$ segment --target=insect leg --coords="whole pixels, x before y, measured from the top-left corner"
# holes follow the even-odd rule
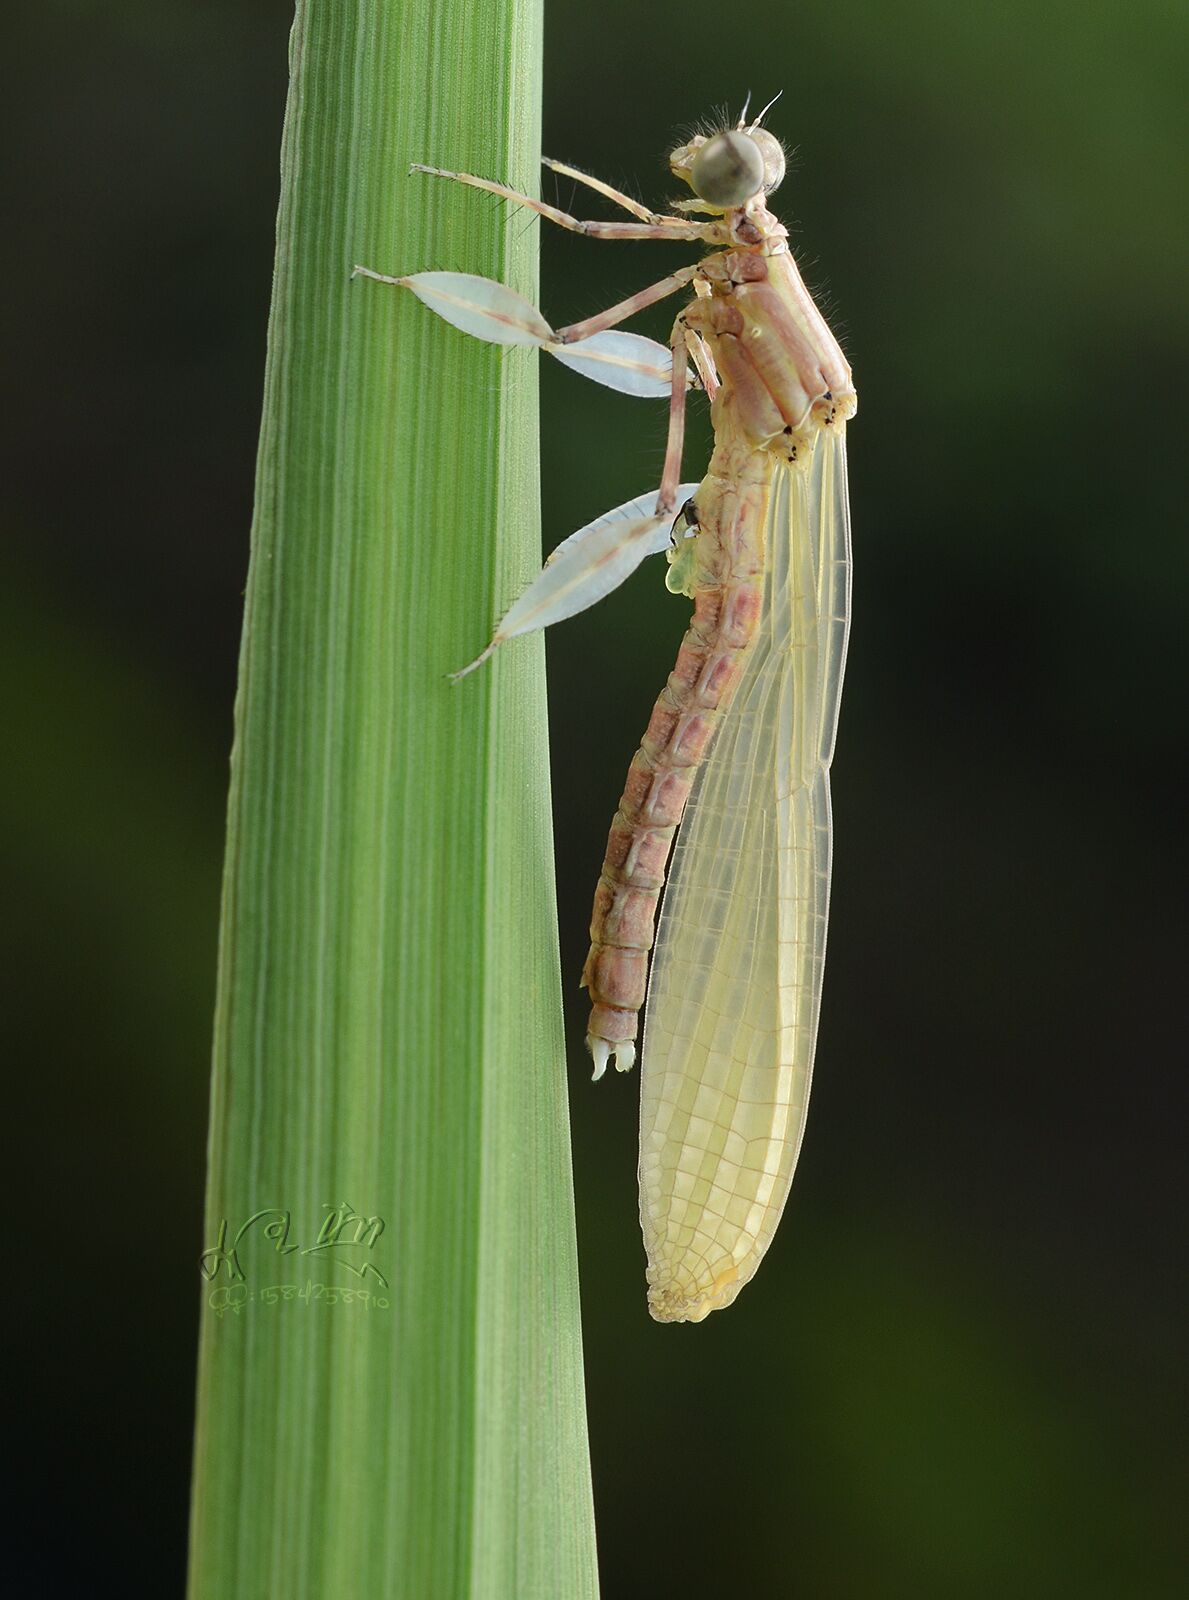
[[[709,400],[713,400],[720,386],[720,382],[711,349],[700,330],[691,329],[688,343],[691,356],[700,381]],[[708,298],[711,293],[711,285],[705,278],[697,278],[693,286],[699,298]]]
[[[683,268],[598,314],[558,330],[555,336],[557,342],[563,344],[575,343],[620,323],[637,312],[685,287],[695,280],[703,269],[703,263]]]
[[[547,157],[542,157],[543,165],[560,175],[571,179],[593,190],[638,218],[654,226],[684,227],[689,219],[655,214],[634,199],[597,178],[569,165]]]
[[[693,350],[682,312],[675,320],[670,339],[670,347],[672,354],[672,377],[668,436],[660,489],[655,510],[658,517],[666,516],[676,510],[677,488],[680,478],[684,438],[686,403],[686,384],[685,379],[687,352]]]
[[[579,219],[557,208],[516,191],[502,184],[473,175],[435,168],[415,163],[410,170],[446,178],[495,194],[516,204],[525,206],[565,229],[594,238],[615,239],[672,239],[717,242],[724,237],[721,222],[701,223],[679,219],[650,222],[603,222]]]

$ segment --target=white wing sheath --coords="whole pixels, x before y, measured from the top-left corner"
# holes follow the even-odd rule
[[[640,1197],[652,1316],[661,1321],[697,1321],[730,1303],[755,1272],[771,1240],[788,1194],[806,1115],[820,1004],[829,890],[831,831],[828,767],[832,754],[847,640],[850,560],[844,436],[842,430],[819,433],[808,470],[776,466],[765,537],[766,575],[761,620],[740,683],[691,795],[678,837],[660,921],[646,1010],[641,1072]]]

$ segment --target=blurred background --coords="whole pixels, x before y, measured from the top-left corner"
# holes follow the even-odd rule
[[[578,987],[590,894],[622,778],[687,615],[649,566],[615,600],[557,630],[549,645],[562,954],[570,1014],[573,1129],[592,1449],[605,1595],[1164,1597],[1180,1590],[1179,1229],[1187,965],[1185,811],[1189,543],[1185,536],[1187,10],[1160,0],[878,4],[728,11],[709,0],[548,7],[545,148],[657,204],[671,191],[662,159],[674,133],[718,104],[785,91],[768,123],[797,153],[776,207],[853,363],[862,404],[851,434],[856,612],[835,773],[836,863],[830,950],[813,1112],[788,1215],[761,1275],[730,1313],[693,1330],[648,1322],[635,1203],[635,1083],[588,1088]],[[33,1427],[18,1459],[30,1503],[10,1544],[9,1569],[44,1594],[88,1592],[115,1573],[128,1593],[179,1594],[183,1585],[208,1063],[224,803],[272,254],[290,0],[42,0],[9,10],[0,121],[6,178],[3,607],[7,1023],[23,1170],[9,1197],[32,1221],[11,1238],[18,1389]],[[542,372],[546,544],[658,480],[664,410],[610,394],[547,363]],[[542,304],[555,325],[594,311],[671,269],[666,247],[605,245],[544,233]],[[685,460],[696,478],[709,440],[699,414]]]

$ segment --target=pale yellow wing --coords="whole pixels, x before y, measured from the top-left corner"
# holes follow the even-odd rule
[[[731,1302],[757,1269],[780,1219],[795,1165],[807,1108],[820,1002],[829,890],[831,831],[828,766],[832,755],[847,638],[850,570],[844,434],[821,432],[808,469],[777,466],[767,517],[765,593],[758,635],[705,766],[697,777],[679,833],[660,921],[645,1017],[641,1072],[640,1192],[652,1315],[661,1321],[698,1320]]]

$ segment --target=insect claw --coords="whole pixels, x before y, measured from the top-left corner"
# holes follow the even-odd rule
[[[357,277],[363,277],[378,282],[394,286],[405,286],[407,280],[403,277],[382,274],[363,265],[355,264],[352,270],[349,281],[353,281]]]
[[[491,657],[501,640],[498,634],[481,653],[471,662],[462,668],[446,675],[450,682],[457,683],[476,669]]]

